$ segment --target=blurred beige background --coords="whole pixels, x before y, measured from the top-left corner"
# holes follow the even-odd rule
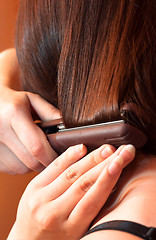
[[[19,200],[28,182],[33,178],[35,174],[34,173],[28,174],[21,176],[10,176],[6,174],[0,173],[0,240],[5,240],[14,221],[15,220],[17,207]],[[14,46],[14,35],[15,23],[18,7],[18,0],[0,0],[0,51]]]

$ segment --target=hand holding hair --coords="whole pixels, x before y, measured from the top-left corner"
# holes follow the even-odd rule
[[[1,108],[0,115],[0,171],[8,173],[17,174],[23,174],[31,170],[41,171],[58,156],[51,147],[44,134],[39,127],[37,127],[31,114],[33,110],[37,114],[39,118],[43,120],[47,120],[55,118],[60,117],[59,111],[54,107],[38,95],[29,92],[19,91],[19,85],[20,87],[18,72],[18,65],[14,64],[12,67],[12,63],[16,61],[16,56],[14,50],[8,50],[0,54],[0,110]]]
[[[132,145],[122,146],[115,151],[114,147],[108,145],[104,145],[85,156],[86,152],[86,147],[83,145],[76,145],[78,146],[71,147],[51,163],[46,169],[30,182],[21,199],[18,209],[16,221],[7,240],[28,240],[50,240],[54,239],[67,240],[77,240],[86,232],[90,224],[106,201],[118,179],[124,167],[134,159],[135,151],[134,147]]]

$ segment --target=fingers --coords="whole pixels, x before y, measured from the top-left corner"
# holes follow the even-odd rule
[[[0,162],[0,172],[7,173],[7,174],[11,174],[11,175],[15,173],[13,172],[6,167],[5,165]]]
[[[132,144],[124,147],[119,153],[115,153],[110,156],[107,161],[107,164],[105,164],[105,160],[87,172],[82,176],[74,183],[72,185],[66,192],[59,197],[59,201],[61,202],[61,200],[68,203],[65,208],[66,216],[70,216],[71,221],[77,221],[77,218],[84,219],[86,220],[86,222],[96,216],[98,212],[105,202],[112,189],[116,183],[121,173],[123,167],[133,160],[135,154],[135,150]],[[88,210],[86,216],[84,209],[87,210],[87,207],[91,207],[92,211]],[[90,218],[89,216],[90,213]]]
[[[46,230],[50,231],[53,228],[57,228],[61,223],[61,229],[67,229],[73,231],[78,235],[74,238],[78,240],[87,229],[92,221],[105,203],[109,195],[117,181],[122,171],[123,167],[127,165],[133,159],[135,154],[135,150],[133,146],[129,145],[120,148],[113,154],[104,161],[96,161],[95,166],[87,171],[87,168],[85,173],[72,183],[68,189],[55,199],[50,200],[44,195],[51,196],[55,196],[50,193],[55,193],[58,189],[59,186],[56,183],[51,190],[46,187],[42,189],[40,193],[42,197],[40,199],[40,203],[43,203],[41,208],[38,212],[37,216],[39,216],[40,221]],[[91,153],[95,157],[101,157],[102,152],[98,149]],[[83,161],[85,159],[87,162],[87,156],[81,160]],[[78,224],[81,230],[77,229]],[[92,160],[92,164],[90,167],[94,165]],[[91,161],[88,161],[89,166]],[[83,171],[83,168],[80,169]]]
[[[36,163],[40,163],[45,166],[49,165],[58,155],[56,153],[51,147],[45,135],[42,131],[34,122],[30,113],[30,110],[29,101],[25,95],[26,100],[25,98],[23,101],[24,103],[22,108],[18,103],[14,108],[13,113],[11,119],[11,126],[14,132],[19,139],[21,143],[19,148],[19,142],[18,144],[18,149],[16,145],[16,149],[15,147],[15,143],[13,144],[12,149],[16,154],[18,158],[26,164],[26,166],[33,170],[37,170],[37,172],[41,165]],[[51,106],[51,105],[41,98],[43,100],[45,112],[46,112],[46,104]],[[38,103],[38,108],[42,109],[42,104],[40,107],[40,100]],[[10,140],[6,139],[7,146],[9,146]],[[36,94],[31,94],[34,96],[38,99],[40,99],[40,97],[36,97]],[[37,101],[36,99],[36,103],[37,105]],[[22,147],[21,145],[25,145]],[[24,150],[25,147],[25,152]]]
[[[27,149],[20,140],[12,129],[8,129],[3,136],[3,141],[6,143],[3,148],[1,146],[1,150],[3,149],[2,154],[1,152],[1,156],[4,156],[4,161],[6,166],[10,169],[11,169],[17,173],[21,172],[20,174],[22,173],[22,169],[18,169],[22,166],[25,174],[25,169],[29,169],[36,171],[42,171],[44,168],[44,166],[36,159],[31,155]]]
[[[73,233],[75,239],[79,239],[89,226],[104,204],[117,181],[122,171],[123,167],[127,165],[134,158],[135,152],[134,147],[130,145],[121,147],[111,155],[111,151],[108,151],[107,145],[103,146],[84,157],[83,157],[86,152],[86,148],[82,145],[78,145],[70,148],[47,167],[44,171],[31,181],[26,190],[21,201],[17,220],[20,224],[23,214],[23,209],[22,204],[26,204],[28,209],[25,213],[28,219],[33,221],[30,228],[31,230],[33,225],[38,226],[42,233],[48,232],[53,238],[62,237],[65,233],[67,237],[70,232],[72,238]],[[74,173],[70,172],[73,168]]]
[[[80,190],[84,196],[78,203],[72,212],[70,216],[70,221],[74,221],[79,222],[81,218],[83,221],[84,225],[88,226],[88,221],[91,222],[96,216],[108,198],[111,192],[118,180],[124,166],[134,159],[135,151],[134,147],[130,145],[124,148],[120,153],[120,154],[110,161],[102,171],[97,180],[93,177],[91,181],[92,184],[86,186],[89,186],[87,193],[85,190],[87,190],[80,185]]]
[[[74,191],[70,189],[80,178],[84,176],[84,174],[105,160],[109,156],[113,153],[114,148],[107,145],[101,147],[93,152],[82,158],[86,153],[86,148],[82,145],[76,145],[78,146],[71,147],[65,152],[61,155],[52,163],[29,184],[29,194],[35,189],[32,199],[29,203],[29,205],[33,213],[35,208],[39,210],[35,211],[35,219],[39,219],[42,225],[43,224],[45,229],[49,230],[56,226],[61,225],[68,219],[68,217],[72,210],[73,204],[71,208],[69,203],[74,197],[74,204],[78,204],[75,200],[74,192],[78,187],[75,184]],[[77,201],[80,196],[76,196]],[[40,192],[38,195],[38,188]],[[76,175],[74,174],[76,170]],[[58,220],[59,221],[58,225],[57,224]]]
[[[35,183],[36,181],[37,186],[44,187],[48,185],[54,181],[58,176],[70,166],[81,159],[87,152],[87,148],[83,145],[81,144],[69,148],[52,162],[46,169],[35,178]],[[49,193],[49,189],[47,192]],[[54,192],[53,190],[52,192]],[[62,182],[61,183],[62,185]]]
[[[19,139],[23,144],[27,150],[34,160],[35,161],[39,162],[45,166],[47,166],[57,157],[57,153],[52,149],[46,137],[46,136],[40,128],[34,123],[28,110],[26,109],[22,109],[22,111],[18,110],[18,115],[14,115],[14,116],[11,120],[11,125],[14,131]],[[29,158],[23,163],[27,162],[27,166],[29,166]],[[17,151],[16,149],[17,153],[18,155],[18,149]],[[23,156],[20,156],[20,160],[21,158]]]
[[[4,88],[2,92],[0,104],[1,106],[0,120],[1,124],[0,133],[0,141],[11,150],[12,154],[16,156],[17,162],[17,166],[19,166],[19,160],[24,163],[25,166],[31,170],[40,171],[50,164],[58,155],[51,147],[48,141],[46,136],[40,128],[35,124],[31,115],[31,109],[34,108],[38,115],[45,120],[49,118],[51,119],[55,118],[60,117],[58,110],[48,103],[38,95],[29,93],[14,91],[8,88]],[[6,154],[6,162],[10,162]],[[12,170],[16,169],[16,167],[13,163],[14,167]],[[15,160],[15,156],[13,159]]]
[[[69,167],[57,178],[50,184],[45,188],[45,192],[49,192],[48,199],[48,200],[52,200],[57,198],[58,197],[64,192],[78,179],[85,173],[89,170],[93,168],[101,162],[102,162],[112,154],[115,149],[115,148],[108,145],[104,145],[99,148],[86,156],[79,161]],[[56,189],[56,191],[55,192],[51,190]]]
[[[30,171],[30,169],[29,168],[25,166],[25,164],[20,161],[17,157],[8,147],[1,143],[0,144],[0,171],[3,172],[10,174],[24,174]]]
[[[46,121],[60,118],[61,117],[60,112],[60,111],[51,104],[49,103],[41,97],[39,95],[27,92],[27,95],[32,106],[41,120]]]

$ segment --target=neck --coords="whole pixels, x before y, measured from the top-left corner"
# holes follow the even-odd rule
[[[96,219],[95,223],[100,220],[100,222],[119,219],[119,215],[121,220],[127,220],[136,221],[145,224],[153,223],[153,218],[151,215],[152,208],[156,212],[156,180],[156,156],[148,155],[138,150],[135,160],[125,169],[116,186],[114,191],[111,195]],[[146,210],[146,214],[144,210],[144,218],[143,213],[144,208]],[[155,227],[156,225],[156,219],[155,221]]]

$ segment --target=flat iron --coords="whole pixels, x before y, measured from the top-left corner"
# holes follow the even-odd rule
[[[59,154],[65,151],[68,147],[79,144],[84,144],[88,149],[89,152],[95,149],[104,144],[109,144],[118,147],[125,144],[133,144],[136,148],[140,148],[144,146],[147,142],[147,138],[146,134],[142,131],[140,127],[138,127],[134,124],[125,120],[120,120],[107,122],[83,126],[70,128],[65,128],[62,118],[58,119],[39,123],[38,126],[43,130],[47,137],[53,149]]]

